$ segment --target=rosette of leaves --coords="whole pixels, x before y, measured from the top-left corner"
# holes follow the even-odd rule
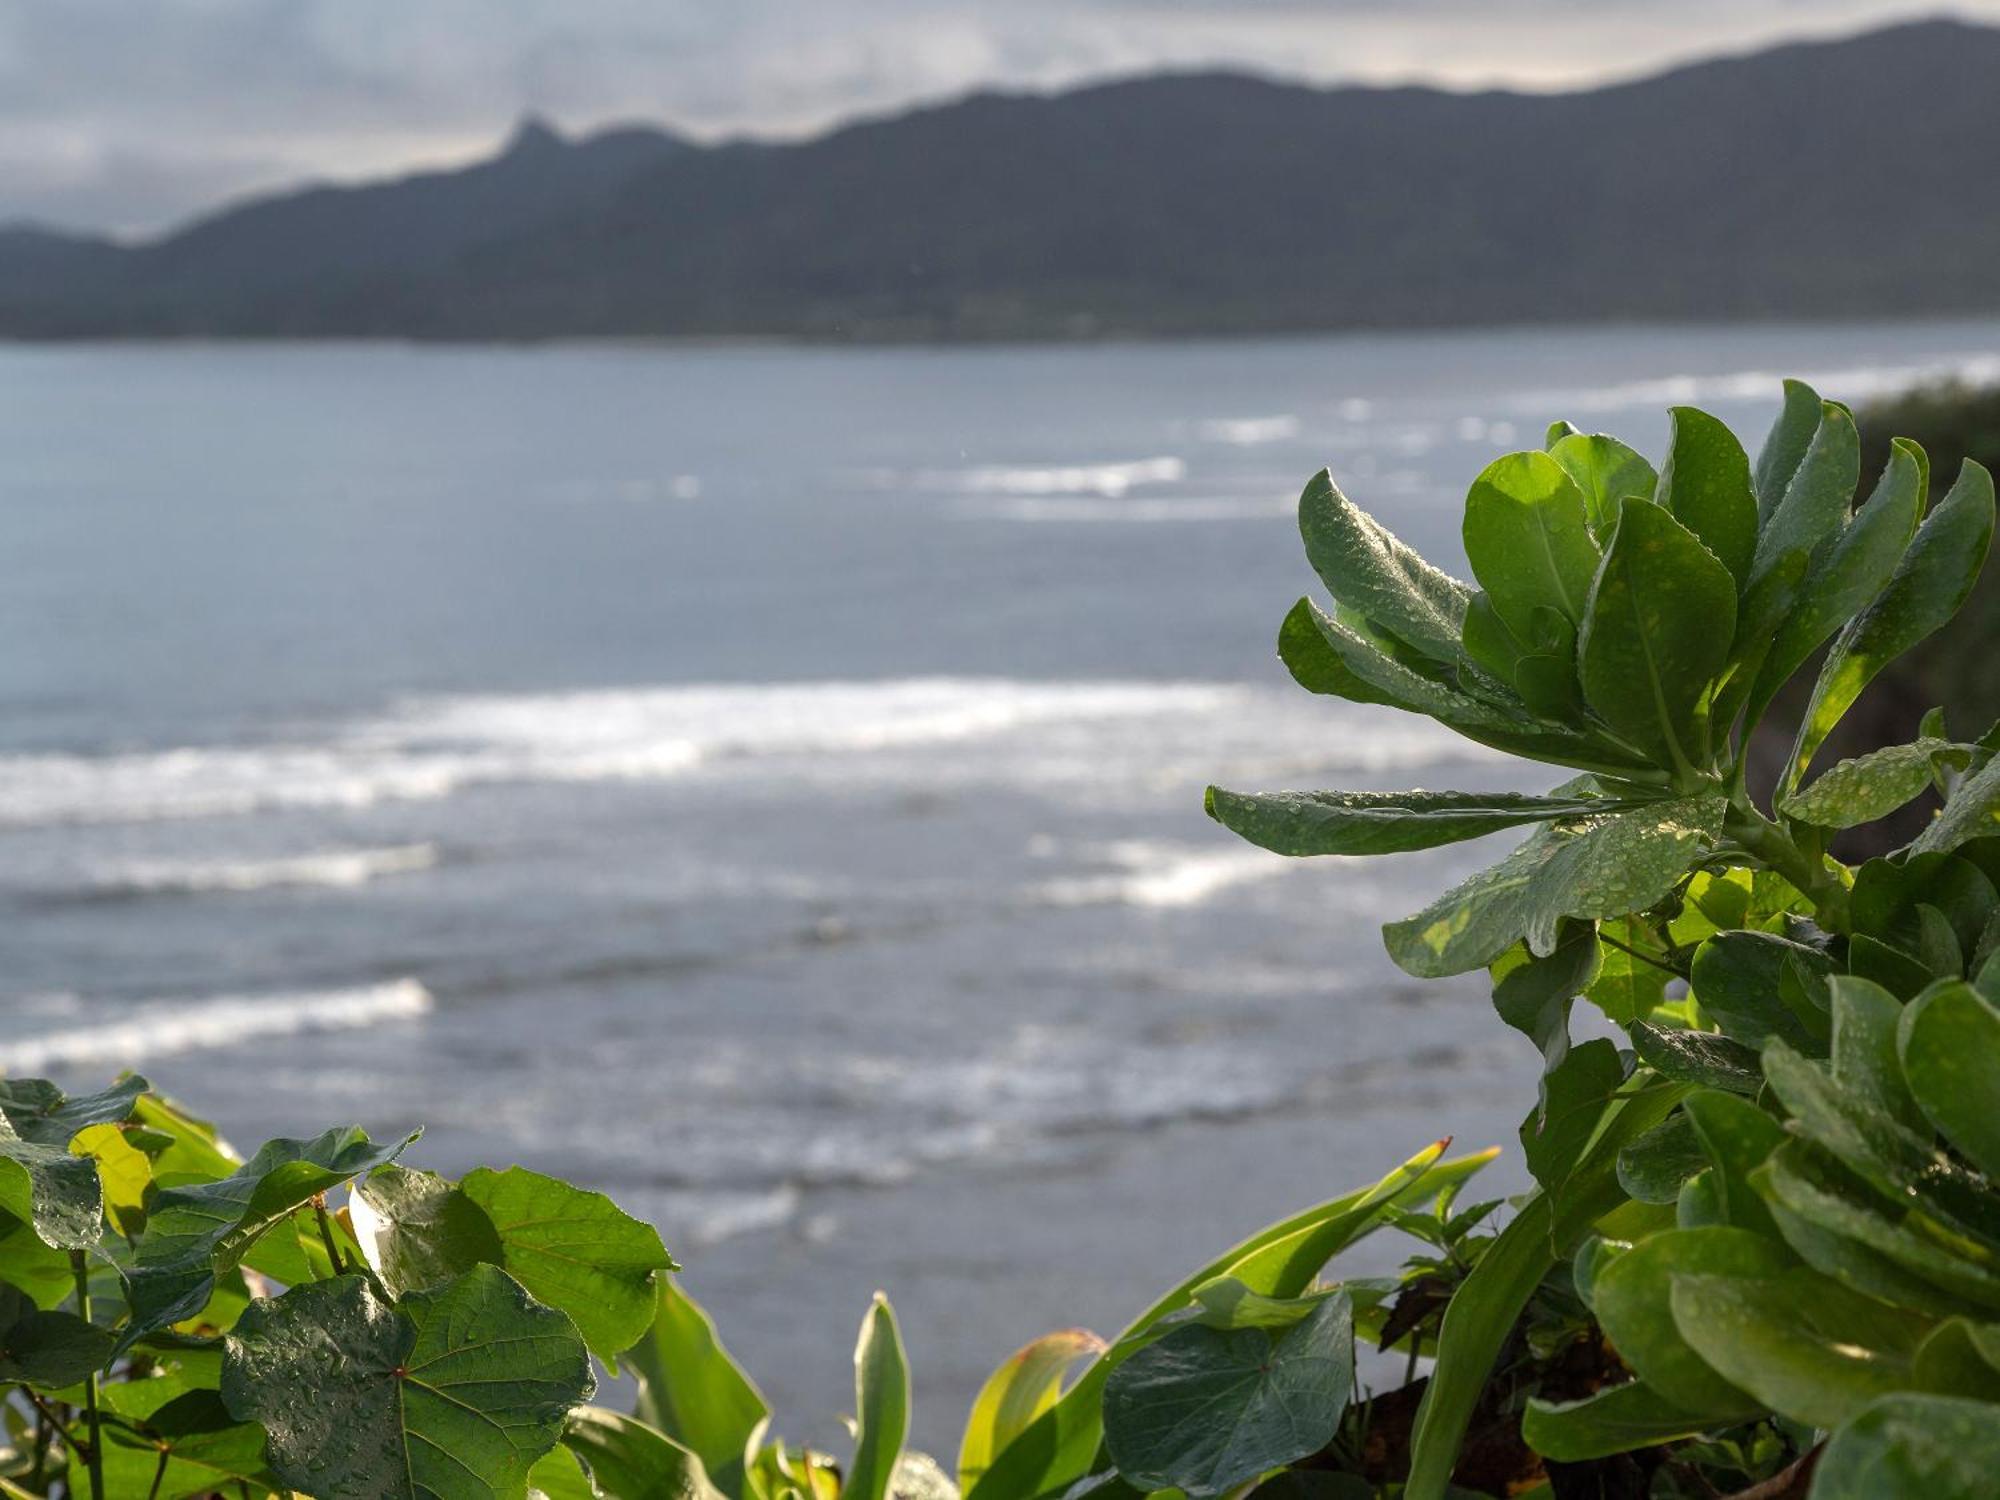
[[[1527,1163],[1540,1184],[1449,1297],[1414,1432],[1406,1495],[1427,1500],[1446,1494],[1467,1424],[1528,1300],[1601,1224],[1643,1219],[1649,1200],[1695,1175],[1712,1195],[1727,1179],[1695,1172],[1705,1146],[1689,1096],[1759,1097],[1769,1047],[1822,1057],[1833,1043],[1832,981],[1847,974],[1872,981],[1898,1001],[1981,974],[2000,939],[1986,835],[2000,830],[1996,734],[1957,740],[1934,711],[1912,742],[1806,777],[1827,734],[1885,665],[1947,621],[1971,589],[1992,538],[1992,479],[1970,462],[1934,507],[1923,451],[1899,441],[1876,489],[1855,506],[1856,438],[1848,412],[1795,382],[1756,462],[1713,417],[1683,407],[1658,468],[1619,442],[1556,424],[1543,452],[1509,455],[1486,468],[1468,495],[1464,536],[1475,584],[1461,583],[1425,562],[1318,476],[1300,502],[1308,556],[1334,596],[1331,610],[1302,600],[1280,630],[1280,657],[1309,690],[1424,713],[1479,743],[1581,772],[1542,797],[1464,792],[1208,794],[1210,814],[1253,842],[1286,854],[1373,854],[1434,847],[1512,828],[1533,829],[1515,853],[1384,932],[1389,952],[1404,969],[1428,978],[1488,967],[1497,1010],[1544,1054],[1542,1096],[1521,1130]],[[1832,835],[1929,795],[1944,799],[1930,827],[1906,850],[1851,871],[1826,855]],[[1747,742],[1783,684],[1820,657],[1791,753],[1774,788],[1749,786]],[[1631,1040],[1570,1044],[1568,1015],[1577,998],[1592,1000]],[[1765,1423],[1784,1408],[1749,1401],[1738,1420]],[[1751,1444],[1768,1460],[1790,1440]]]

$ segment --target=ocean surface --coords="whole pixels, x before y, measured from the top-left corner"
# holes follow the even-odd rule
[[[1517,769],[1427,723],[1305,695],[1273,658],[1275,626],[1310,578],[1290,515],[1318,466],[1438,562],[1459,569],[1458,505],[1476,470],[1561,416],[1659,450],[1670,403],[1698,402],[1760,437],[1787,373],[1853,402],[1934,373],[2000,374],[2000,324],[1715,329],[1618,329],[1047,349],[170,347],[0,348],[0,1006],[0,1069],[90,1084],[132,1066],[217,1118],[238,1146],[354,1121],[381,1135],[426,1126],[414,1160],[448,1171],[516,1161],[596,1185],[660,1225],[700,1295],[783,1408],[781,1429],[838,1448],[852,1331],[875,1284],[899,1300],[919,1379],[918,1436],[946,1448],[978,1379],[1016,1344],[1055,1324],[1114,1326],[1175,1275],[1269,1218],[1365,1181],[1436,1135],[1507,1144],[1532,1091],[1533,1053],[1493,1019],[1479,983],[1417,985],[1386,963],[1375,929],[1505,849],[1505,840],[1387,861],[1286,862],[1238,843],[1202,816],[1202,786],[1541,787],[1551,776]]]

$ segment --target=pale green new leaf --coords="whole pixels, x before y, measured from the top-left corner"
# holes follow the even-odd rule
[[[1437,661],[1452,662],[1459,658],[1459,640],[1468,590],[1457,580],[1435,568],[1342,494],[1328,472],[1323,470],[1310,481],[1300,499],[1299,523],[1309,561],[1337,600],[1378,621],[1400,639]]]
[[[1586,699],[1608,725],[1667,767],[1698,766],[1706,757],[1708,732],[1705,720],[1697,718],[1713,682],[1727,665],[1737,611],[1736,584],[1730,573],[1698,539],[1658,505],[1639,504],[1624,507],[1592,590],[1579,641],[1579,675]]]
[[[1128,1359],[1109,1378],[1104,1395],[1106,1441],[1112,1461],[1129,1484],[1146,1491],[1175,1487],[1192,1498],[1219,1494],[1263,1472],[1321,1449],[1333,1438],[1353,1389],[1353,1308],[1344,1294],[1322,1300],[1307,1316],[1280,1332],[1248,1327],[1225,1331],[1200,1324],[1182,1325]]]
[[[481,1264],[450,1283],[386,1303],[366,1278],[351,1275],[294,1288],[277,1300],[252,1303],[226,1341],[220,1392],[232,1416],[264,1426],[270,1467],[285,1484],[327,1500],[520,1500],[533,1463],[560,1439],[568,1414],[594,1390],[587,1350],[566,1315],[536,1303],[517,1282],[495,1267]]]
[[[1064,1379],[1077,1361],[1101,1354],[1107,1347],[1102,1339],[1084,1329],[1066,1329],[1048,1333],[1020,1348],[991,1374],[976,1397],[964,1430],[956,1469],[960,1491],[969,1491],[992,1462],[1026,1427],[1056,1403]]]
[[[1584,494],[1560,464],[1543,452],[1521,452],[1494,460],[1475,480],[1467,497],[1463,525],[1464,546],[1474,574],[1508,628],[1523,642],[1536,638],[1536,610],[1551,607],[1574,625],[1581,622],[1600,553],[1590,533]]]
[[[1654,468],[1644,457],[1620,441],[1607,435],[1569,432],[1548,447],[1549,455],[1567,472],[1584,495],[1592,534],[1599,539],[1609,537],[1622,503],[1629,498],[1650,498],[1660,482]]]
[[[1423,849],[1475,838],[1521,825],[1603,811],[1605,800],[1580,797],[1541,797],[1510,793],[1427,792],[1282,792],[1247,795],[1210,787],[1205,798],[1209,815],[1254,845],[1287,855],[1370,855]]]
[[[863,1322],[854,1357],[856,1377],[856,1421],[855,1452],[842,1487],[842,1500],[887,1500],[909,1430],[911,1394],[908,1364],[896,1320],[887,1298],[878,1291]]]
[[[1420,977],[1439,977],[1480,968],[1523,937],[1536,954],[1553,951],[1563,918],[1592,919],[1622,916],[1661,900],[1719,838],[1726,801],[1719,795],[1698,795],[1544,825],[1499,864],[1468,879],[1416,915],[1384,927],[1387,950],[1402,969]]]

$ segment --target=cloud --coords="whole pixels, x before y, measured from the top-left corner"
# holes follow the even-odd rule
[[[535,111],[575,129],[635,118],[674,124],[700,135],[805,133],[846,117],[991,85],[1044,88],[1157,67],[1236,66],[1325,81],[1425,79],[1455,86],[1563,87],[1642,72],[1690,55],[1755,46],[1781,35],[1846,30],[1936,9],[1915,0],[1678,0],[1669,7],[1646,0],[1123,0],[419,0],[0,0],[0,216],[132,230],[152,230],[230,195],[316,177],[350,178],[467,159],[491,148],[521,113]],[[1958,11],[2000,21],[2000,0],[1965,0]]]

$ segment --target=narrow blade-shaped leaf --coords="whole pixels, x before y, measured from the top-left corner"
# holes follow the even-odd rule
[[[1205,798],[1209,815],[1253,844],[1286,855],[1370,855],[1424,849],[1475,838],[1514,827],[1603,811],[1604,800],[1578,797],[1541,797],[1510,793],[1412,792],[1284,792],[1246,795],[1211,787]]]
[[[1530,1400],[1523,1418],[1522,1437],[1542,1457],[1564,1463],[1584,1462],[1696,1435],[1711,1423],[1678,1408],[1640,1380],[1602,1390],[1581,1400],[1564,1403]]]
[[[1734,577],[1695,536],[1658,505],[1625,506],[1594,584],[1579,641],[1580,678],[1585,697],[1603,720],[1666,767],[1692,767],[1706,758],[1707,729],[1695,714],[1728,661],[1737,605]]]
[[[886,1297],[878,1292],[865,1319],[855,1353],[857,1425],[854,1456],[842,1488],[843,1500],[887,1500],[908,1434],[911,1395],[908,1365],[896,1320]]]
[[[990,1375],[973,1403],[963,1434],[956,1473],[961,1491],[968,1491],[994,1460],[1026,1427],[1056,1403],[1065,1377],[1078,1361],[1098,1355],[1107,1347],[1102,1339],[1084,1329],[1065,1329],[1046,1334],[1022,1347]]]
[[[721,1493],[710,1481],[698,1456],[637,1419],[597,1406],[583,1406],[573,1413],[561,1438],[565,1447],[583,1461],[599,1493],[611,1500],[722,1500]]]
[[[1822,415],[1822,401],[1815,390],[1801,381],[1788,379],[1783,382],[1783,405],[1757,457],[1754,479],[1758,500],[1760,521],[1767,518],[1778,505],[1818,431]]]
[[[657,1312],[644,1338],[620,1354],[619,1366],[640,1383],[634,1415],[696,1454],[716,1487],[733,1500],[741,1500],[746,1492],[746,1464],[764,1434],[770,1412],[764,1396],[721,1343],[709,1315],[675,1282],[665,1275],[657,1278]]]
[[[1834,402],[1823,403],[1820,422],[1807,451],[1759,535],[1750,576],[1752,584],[1766,577],[1787,557],[1808,557],[1847,523],[1859,474],[1859,436],[1850,413]]]

